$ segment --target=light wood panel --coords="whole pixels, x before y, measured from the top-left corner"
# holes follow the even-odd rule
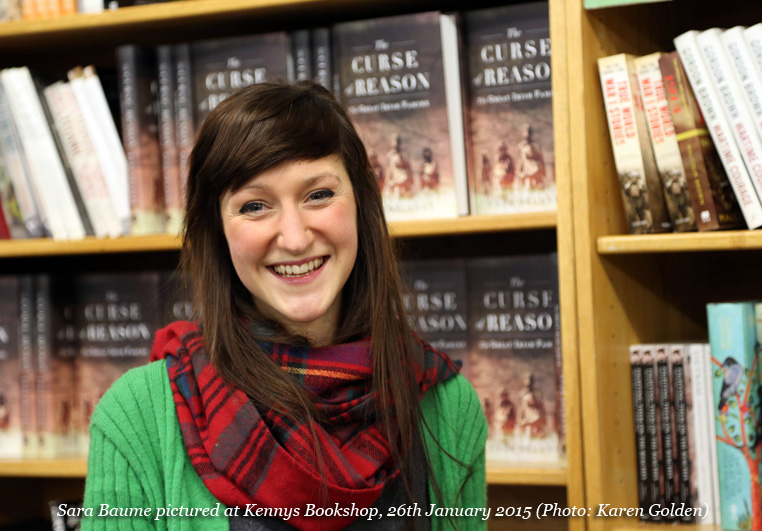
[[[567,476],[567,469],[554,466],[527,468],[525,463],[517,464],[516,466],[494,465],[487,463],[487,482],[491,485],[523,485],[546,486],[566,486],[568,481]]]
[[[603,236],[597,239],[597,249],[600,254],[666,253],[702,251],[725,251],[762,249],[762,231],[740,230],[698,233],[674,233],[668,234]]]

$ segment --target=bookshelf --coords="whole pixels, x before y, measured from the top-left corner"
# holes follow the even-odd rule
[[[586,506],[596,508],[600,502],[616,507],[637,507],[638,503],[628,346],[634,343],[693,340],[707,341],[705,305],[708,301],[762,297],[759,283],[750,281],[749,264],[759,260],[762,242],[759,231],[732,231],[696,234],[627,235],[596,64],[597,58],[624,52],[640,55],[673,49],[672,38],[687,30],[757,23],[762,16],[761,6],[730,0],[718,11],[712,1],[679,1],[585,11],[582,0],[571,0],[567,5],[569,121],[579,127],[570,140],[570,180],[573,185],[580,377],[582,382],[579,405],[584,413],[583,435]],[[636,518],[587,518],[588,530],[646,531],[667,530],[671,524],[640,524]],[[716,530],[720,526],[687,525],[678,528],[690,530]]]
[[[550,0],[555,130],[555,162],[559,201],[558,212],[511,216],[484,216],[390,224],[390,233],[410,246],[435,241],[437,247],[445,247],[454,238],[462,249],[475,235],[483,239],[495,235],[507,254],[526,252],[524,246],[538,234],[551,235],[559,254],[561,321],[563,343],[567,457],[566,467],[532,467],[522,463],[514,467],[487,467],[490,505],[558,503],[585,507],[578,346],[574,210],[571,177],[570,91],[567,55],[570,43],[566,37],[569,12],[574,4],[565,0]],[[187,0],[169,3],[135,7],[93,15],[76,15],[57,19],[0,24],[0,67],[27,65],[36,71],[62,72],[79,63],[114,67],[114,47],[130,42],[151,45],[281,29],[293,29],[362,18],[433,9],[457,9],[463,7],[453,0],[379,0],[361,3],[339,0]],[[176,256],[180,243],[178,236],[163,235],[100,240],[90,238],[74,242],[38,240],[0,242],[0,268],[16,272],[30,265],[34,271],[66,270],[74,273],[81,267],[119,268],[123,262],[140,262],[142,258]],[[0,503],[0,524],[15,521],[21,516],[44,515],[44,499],[80,497],[87,463],[81,459],[0,461],[0,487],[19,494]],[[490,529],[565,529],[580,531],[587,526],[584,518],[538,522],[515,520],[490,521]],[[499,5],[501,0],[479,0],[469,7],[478,8]],[[154,267],[150,259],[142,267]],[[113,260],[97,260],[104,256]]]

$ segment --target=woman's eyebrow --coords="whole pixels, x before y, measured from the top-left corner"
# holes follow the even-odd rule
[[[310,187],[325,179],[333,180],[337,182],[341,181],[338,175],[328,171],[326,171],[303,179],[302,183],[302,187]],[[265,184],[255,181],[243,186],[240,190],[246,190],[250,189],[257,190],[266,190],[271,188]]]

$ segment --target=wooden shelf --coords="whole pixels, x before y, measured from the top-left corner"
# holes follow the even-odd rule
[[[603,255],[618,254],[672,253],[680,252],[748,250],[762,249],[762,231],[741,230],[700,233],[680,233],[641,235],[604,236],[597,239],[597,247],[598,253]]]
[[[667,523],[663,524],[655,523],[634,523],[636,524],[628,525],[616,526],[612,529],[615,531],[664,531],[668,529],[672,530],[676,529],[680,531],[721,531],[721,525],[685,524],[675,525]]]
[[[532,468],[527,468],[525,463],[517,464],[515,467],[503,465],[498,466],[487,463],[487,483],[490,485],[517,485],[540,486],[558,486],[565,487],[568,483],[568,476],[566,468],[551,465],[547,466],[543,466],[539,465]]]
[[[75,241],[56,241],[49,239],[6,240],[0,241],[0,258],[121,253],[168,251],[180,250],[180,238],[172,235],[155,235],[153,236],[139,236],[110,239],[106,238],[98,239],[90,237]],[[389,223],[392,237],[406,238],[492,232],[516,230],[551,229],[556,226],[556,214],[552,212],[509,216],[468,216],[460,218]]]
[[[29,459],[7,460],[0,460],[0,477],[39,477],[62,478],[85,478],[87,469],[87,461],[85,457],[73,457],[64,459]]]

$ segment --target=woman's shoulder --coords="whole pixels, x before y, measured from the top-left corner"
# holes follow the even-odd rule
[[[454,442],[479,444],[482,439],[486,440],[486,422],[477,393],[469,381],[463,376],[459,374],[434,386],[425,394],[421,404],[421,410],[426,424],[436,433],[439,440],[452,438]]]
[[[465,413],[475,409],[480,409],[480,402],[477,394],[470,382],[461,373],[457,375],[441,382],[434,386],[425,394],[421,405],[425,413],[427,409],[439,409],[444,408],[448,411],[455,413]]]

